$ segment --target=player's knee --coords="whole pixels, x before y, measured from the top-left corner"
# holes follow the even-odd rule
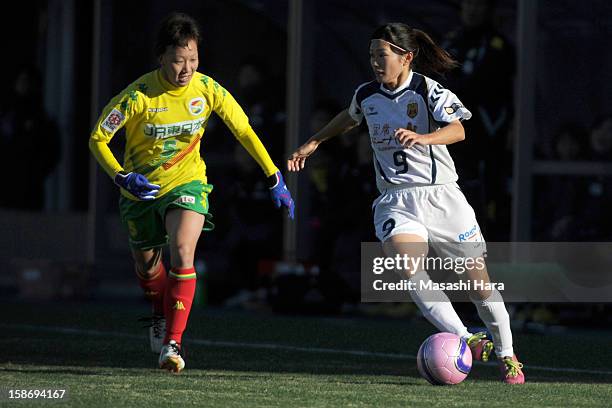
[[[135,266],[136,273],[143,279],[150,279],[157,275],[160,265],[159,261],[140,262],[136,261]]]
[[[195,245],[190,244],[186,243],[177,243],[173,251],[174,256],[173,263],[175,267],[190,267],[193,263],[194,254],[195,250]]]

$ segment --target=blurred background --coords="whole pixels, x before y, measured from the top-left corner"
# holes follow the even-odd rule
[[[87,144],[92,124],[108,100],[141,75],[158,67],[153,50],[158,22],[171,11],[184,11],[201,24],[200,71],[213,77],[235,96],[279,167],[284,170],[287,155],[349,104],[356,86],[371,79],[368,54],[369,35],[380,24],[397,20],[424,30],[456,57],[462,66],[439,80],[456,93],[475,116],[465,124],[467,141],[450,147],[463,187],[488,241],[608,242],[612,233],[612,92],[612,54],[607,43],[612,33],[612,6],[605,0],[582,2],[567,0],[405,0],[336,0],[116,1],[36,0],[3,5],[4,16],[13,22],[0,27],[4,40],[0,110],[0,149],[7,164],[0,204],[0,294],[8,298],[43,300],[77,300],[140,299],[141,293],[134,275],[125,232],[118,219],[118,190],[92,160]],[[367,128],[359,128],[324,145],[309,162],[306,171],[289,181],[297,197],[297,223],[289,224],[271,204],[263,175],[220,120],[211,119],[200,148],[207,164],[209,181],[216,187],[209,200],[217,228],[200,239],[196,264],[199,278],[196,303],[286,313],[354,314],[415,316],[413,304],[359,304],[359,242],[375,241],[370,207],[376,193]],[[600,304],[511,305],[514,321],[533,330],[562,325],[610,325],[610,305]],[[123,132],[116,134],[111,146],[117,158],[122,157]]]

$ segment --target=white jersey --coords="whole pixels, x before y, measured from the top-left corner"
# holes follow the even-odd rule
[[[454,120],[466,120],[471,118],[471,112],[463,106],[457,96],[433,80],[421,74],[411,71],[407,80],[394,91],[389,91],[375,81],[365,83],[358,87],[353,97],[348,113],[356,122],[361,123],[365,114],[374,155],[374,165],[376,172],[378,189],[382,193],[393,187],[454,183],[458,178],[453,161],[445,145],[416,145],[409,149],[403,147],[394,136],[394,131],[399,128],[406,128],[420,134],[432,133]]]

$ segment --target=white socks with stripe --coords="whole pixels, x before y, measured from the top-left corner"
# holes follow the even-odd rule
[[[417,284],[416,289],[410,291],[411,297],[425,318],[439,330],[456,334],[467,340],[471,335],[457,314],[446,294],[440,290],[421,290],[422,285]],[[486,326],[492,336],[496,354],[499,358],[513,355],[513,342],[509,316],[501,295],[498,290],[493,290],[490,297],[485,300],[472,300],[476,307],[479,316]],[[425,271],[420,271],[412,277],[411,281],[417,282],[421,281],[425,282],[431,280]]]
[[[490,297],[485,300],[472,300],[476,307],[479,316],[486,326],[492,336],[496,354],[498,358],[509,356],[513,356],[513,342],[509,315],[505,307],[501,294],[496,289],[491,292]]]

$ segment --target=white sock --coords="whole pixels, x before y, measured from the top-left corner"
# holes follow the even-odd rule
[[[420,289],[419,281],[427,282],[431,280],[428,275],[424,270],[414,275],[410,280],[416,283],[416,289],[410,291],[411,297],[420,310],[424,317],[440,331],[453,333],[465,339],[469,338],[471,335],[457,314],[449,299],[443,291],[439,290],[434,290]]]
[[[492,335],[496,354],[499,358],[509,356],[513,356],[513,342],[509,316],[501,295],[498,290],[494,289],[488,299],[484,300],[472,300],[476,307],[478,314]]]

